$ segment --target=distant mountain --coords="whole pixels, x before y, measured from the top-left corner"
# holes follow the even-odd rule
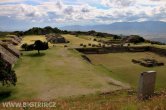
[[[142,22],[118,22],[110,24],[93,25],[82,26],[78,25],[68,26],[62,27],[59,29],[74,31],[84,31],[95,30],[95,31],[111,33],[116,34],[124,34],[124,35],[128,34],[132,34],[147,35],[156,35],[160,34],[162,35],[166,35],[166,22],[158,21],[146,21]]]

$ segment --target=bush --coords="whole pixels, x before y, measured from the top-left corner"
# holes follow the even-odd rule
[[[25,43],[21,45],[21,48],[25,50],[26,52],[28,45],[29,44]]]
[[[91,46],[90,42],[88,45],[89,46]]]
[[[92,43],[92,47],[95,47],[97,45],[93,44]]]
[[[135,44],[140,43],[145,41],[146,40],[142,37],[135,35],[131,35],[129,38],[129,43],[134,43]]]
[[[86,48],[86,45],[83,45],[84,48]]]
[[[28,44],[26,51],[30,51],[34,50],[34,44],[30,44],[29,46]]]
[[[97,39],[93,39],[93,41],[97,41]]]
[[[70,43],[70,41],[65,42],[68,43]]]
[[[80,45],[81,46],[83,46],[82,42]]]

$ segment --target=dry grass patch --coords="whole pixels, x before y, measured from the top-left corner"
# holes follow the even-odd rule
[[[63,37],[64,37],[68,40],[70,41],[70,46],[73,47],[79,47],[81,43],[82,44],[83,44],[87,46],[88,46],[89,42],[91,44],[96,44],[96,45],[100,43],[97,42],[92,40],[94,39],[88,39],[90,38],[87,39],[79,37],[74,36],[76,35],[72,35],[66,34],[68,35],[64,34]]]

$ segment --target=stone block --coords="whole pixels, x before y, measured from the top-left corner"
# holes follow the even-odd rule
[[[151,96],[153,95],[155,88],[156,74],[156,72],[154,71],[149,71],[141,73],[139,81],[138,90],[138,98],[141,99],[146,99]]]

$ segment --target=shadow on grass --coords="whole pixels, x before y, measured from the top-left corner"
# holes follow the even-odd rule
[[[0,102],[1,102],[10,97],[11,95],[11,91],[2,91],[4,92],[0,92]]]
[[[30,53],[32,54],[27,54],[23,56],[34,57],[40,57],[45,56],[45,53],[39,53],[41,54],[35,53]]]

